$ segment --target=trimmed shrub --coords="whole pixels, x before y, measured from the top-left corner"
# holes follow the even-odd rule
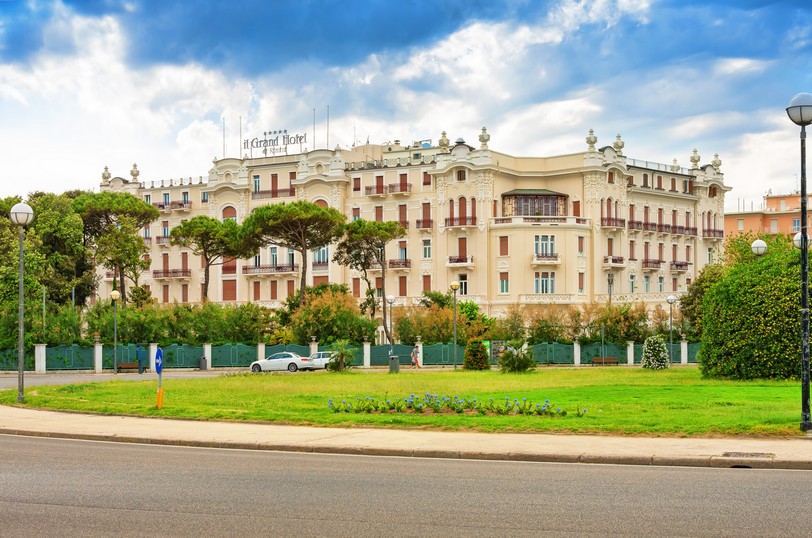
[[[644,343],[641,364],[642,367],[656,370],[669,368],[670,364],[666,344],[662,335],[655,335],[646,339]]]
[[[481,340],[475,339],[468,342],[465,351],[463,366],[464,369],[473,370],[486,370],[490,369],[489,358],[485,347]]]

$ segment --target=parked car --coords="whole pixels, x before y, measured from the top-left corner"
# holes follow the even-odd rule
[[[273,371],[287,370],[291,372],[295,372],[300,369],[305,370],[310,370],[315,369],[313,363],[309,357],[304,357],[292,352],[279,352],[260,360],[254,361],[250,366],[252,372]]]
[[[318,351],[318,352],[311,354],[309,358],[312,364],[315,369],[327,368],[327,364],[334,358],[335,352],[331,351]]]

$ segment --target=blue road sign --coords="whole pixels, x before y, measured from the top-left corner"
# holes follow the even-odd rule
[[[161,348],[158,348],[156,352],[155,359],[155,368],[157,375],[161,375],[162,371],[163,359],[163,354]]]

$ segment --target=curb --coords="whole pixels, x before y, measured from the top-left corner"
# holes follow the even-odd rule
[[[572,454],[517,452],[489,452],[435,449],[420,449],[344,446],[316,446],[305,444],[292,444],[254,443],[234,441],[215,441],[180,439],[156,439],[145,437],[122,435],[60,433],[0,428],[0,434],[36,437],[142,444],[151,445],[267,451],[353,455],[497,461],[548,463],[608,464],[617,465],[763,469],[812,470],[812,461],[783,459],[764,457],[688,456],[670,456],[618,454]]]

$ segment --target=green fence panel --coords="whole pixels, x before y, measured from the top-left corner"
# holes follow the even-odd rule
[[[131,362],[136,362],[135,354],[133,352],[131,358],[131,351],[128,345],[120,344],[117,346],[107,345],[103,346],[102,353],[102,369],[114,369],[114,363]]]
[[[83,348],[75,344],[70,346],[63,345],[46,348],[46,371],[63,370],[94,370],[94,359],[93,348]]]
[[[574,364],[574,345],[570,344],[563,344],[555,342],[553,343],[542,343],[531,346],[534,360],[539,364]]]
[[[4,349],[0,351],[0,370],[7,371],[12,371],[17,370],[18,364],[18,353],[17,349]]]
[[[638,343],[634,344],[634,350],[633,354],[634,358],[634,363],[639,365],[642,361],[642,357],[644,344],[636,344]]]
[[[616,357],[619,364],[625,364],[627,360],[626,346],[612,343],[605,343],[595,342],[597,343],[588,344],[581,347],[581,364],[592,364],[592,359],[596,357]]]
[[[202,346],[196,346],[172,344],[171,345],[162,347],[163,359],[163,368],[200,368],[201,360],[203,356],[203,350]]]
[[[275,345],[266,345],[265,350],[265,356],[266,358],[271,355],[277,353],[286,351],[286,346],[283,344],[279,344]]]
[[[286,346],[286,351],[296,353],[304,357],[309,357],[311,353],[309,346],[303,346],[294,344],[290,344]]]
[[[212,367],[246,367],[256,360],[256,347],[243,344],[225,344],[220,346],[212,346],[211,356],[211,363]],[[200,356],[203,356],[201,347]],[[266,348],[266,357],[268,353]]]
[[[699,350],[701,346],[701,343],[688,343],[687,348],[688,346],[688,357],[687,359],[688,363],[696,363],[698,362],[697,358]]]

